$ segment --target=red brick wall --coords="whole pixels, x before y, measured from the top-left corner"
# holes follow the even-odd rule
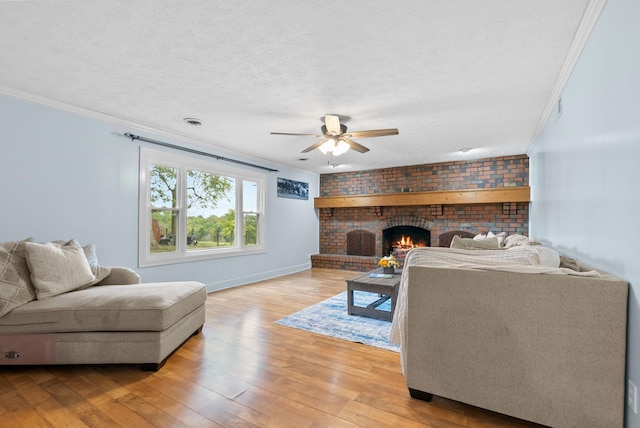
[[[370,263],[359,259],[350,264],[346,252],[346,233],[359,228],[376,234],[376,253],[382,253],[382,230],[394,224],[405,224],[428,228],[431,232],[431,245],[436,247],[440,233],[452,230],[466,230],[474,233],[499,232],[528,234],[529,203],[495,204],[461,205],[443,205],[441,210],[431,206],[420,206],[320,209],[320,255],[312,258],[314,266],[329,267],[323,264],[338,261],[337,268],[357,270],[366,270]],[[363,194],[429,191],[524,186],[529,184],[529,161],[527,155],[520,155],[461,162],[452,162],[374,170],[320,175],[320,196],[358,195]],[[341,255],[337,260],[327,259],[326,255]]]
[[[479,160],[442,163],[353,172],[326,174],[320,175],[320,196],[337,196],[411,191],[416,192],[523,186],[528,186],[529,166],[529,158],[525,155],[493,158]]]

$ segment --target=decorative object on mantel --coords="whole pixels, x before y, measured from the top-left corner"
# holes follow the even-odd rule
[[[379,266],[383,267],[383,272],[386,274],[393,274],[395,271],[395,267],[396,269],[399,265],[399,264],[396,258],[392,255],[388,256],[386,256],[381,258],[378,263]]]

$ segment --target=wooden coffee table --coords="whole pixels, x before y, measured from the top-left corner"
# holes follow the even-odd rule
[[[401,274],[401,270],[397,269],[392,278],[375,278],[370,276],[370,274],[379,274],[383,273],[383,269],[379,268],[373,271],[369,272],[347,281],[348,314],[368,317],[383,320],[392,321],[394,314]],[[360,291],[378,294],[380,298],[366,307],[354,306],[354,291]],[[386,311],[377,309],[382,303],[391,300],[391,311]]]

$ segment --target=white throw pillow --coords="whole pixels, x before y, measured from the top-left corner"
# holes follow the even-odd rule
[[[53,243],[41,244],[29,242],[25,243],[27,263],[31,272],[31,279],[38,299],[41,299],[54,296],[78,289],[89,284],[97,278],[92,272],[88,261],[81,246],[73,240],[63,245]]]
[[[92,272],[95,275],[96,279],[83,287],[84,288],[97,284],[109,276],[111,272],[111,268],[100,266],[98,262],[95,246],[94,244],[88,244],[84,246],[83,245],[82,249],[88,262]],[[61,240],[52,241],[52,243],[60,245],[67,245],[71,243],[74,239],[69,241],[65,241]]]

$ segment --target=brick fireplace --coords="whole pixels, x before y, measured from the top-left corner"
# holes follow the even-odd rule
[[[380,257],[389,254],[391,238],[385,237],[385,233],[423,230],[419,239],[429,246],[437,246],[439,234],[452,230],[466,230],[473,233],[500,232],[528,234],[529,202],[512,202],[508,203],[489,203],[462,205],[445,205],[372,206],[319,209],[320,227],[320,253],[312,256],[312,266],[347,270],[366,271],[375,268]],[[482,189],[506,187],[528,186],[528,157],[524,155],[460,162],[454,162],[345,173],[325,174],[320,177],[320,197],[453,190]],[[348,255],[347,234],[354,231],[363,231],[373,235],[374,256]]]

